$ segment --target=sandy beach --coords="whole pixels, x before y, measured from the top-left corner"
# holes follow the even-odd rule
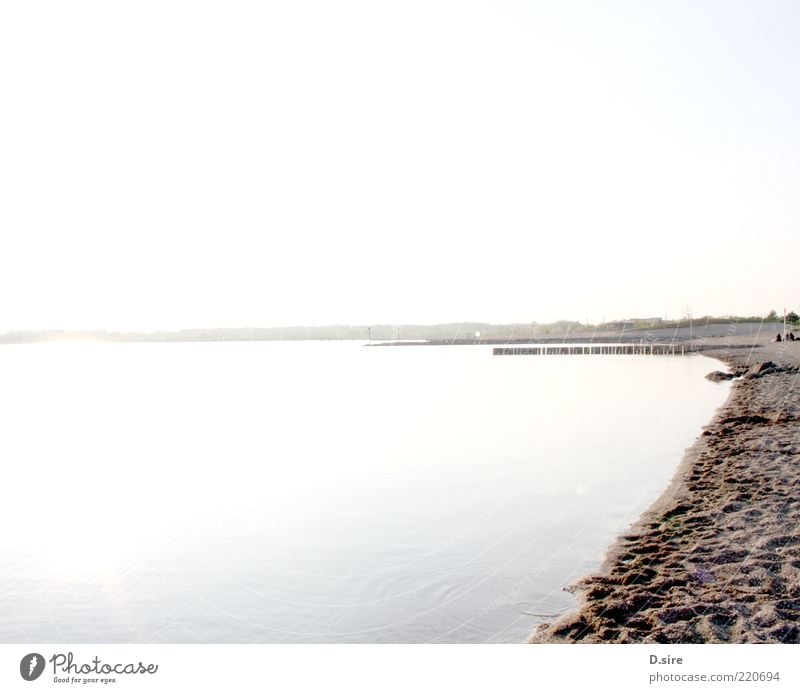
[[[721,359],[736,376],[728,400],[687,453],[669,488],[635,525],[612,546],[600,571],[568,587],[578,599],[577,610],[536,629],[529,641],[535,643],[800,643],[800,442],[798,438],[800,410],[800,342],[770,342],[763,335],[756,341],[747,336],[704,340],[720,347],[704,354]]]

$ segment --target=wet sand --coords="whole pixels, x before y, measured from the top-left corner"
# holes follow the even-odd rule
[[[722,360],[736,376],[729,398],[686,455],[670,487],[627,534],[619,538],[609,552],[600,572],[569,587],[578,599],[577,610],[536,629],[529,641],[536,643],[800,643],[800,397],[800,342],[769,343],[763,336],[752,349],[740,348],[753,337],[737,337],[707,340],[708,344],[719,344],[719,350],[704,353]]]

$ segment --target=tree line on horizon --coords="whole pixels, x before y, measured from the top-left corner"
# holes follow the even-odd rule
[[[654,329],[677,329],[715,324],[766,322],[783,322],[774,309],[766,316],[708,316],[670,320],[659,318],[636,318],[592,324],[565,320],[548,323],[539,322],[499,324],[475,322],[441,323],[432,325],[414,324],[341,325],[222,328],[205,328],[144,332],[119,332],[103,330],[38,330],[10,331],[0,335],[0,343],[26,343],[52,341],[87,340],[117,342],[204,341],[283,341],[316,340],[409,341],[480,341],[551,338],[590,333],[622,334],[631,331]],[[786,316],[789,323],[798,324],[800,317],[793,311]]]

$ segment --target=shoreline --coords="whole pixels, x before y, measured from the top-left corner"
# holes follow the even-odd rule
[[[566,588],[577,596],[576,609],[534,629],[528,643],[800,643],[800,441],[800,342],[764,343],[743,350],[735,338],[706,340],[710,348],[702,354],[723,361],[737,377],[726,400],[686,452],[670,484],[630,529],[613,541],[599,570]]]

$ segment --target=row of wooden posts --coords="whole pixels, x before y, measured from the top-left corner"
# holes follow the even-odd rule
[[[668,344],[621,344],[601,345],[585,344],[497,347],[493,348],[493,354],[502,356],[509,355],[679,355],[702,350],[702,345]]]

